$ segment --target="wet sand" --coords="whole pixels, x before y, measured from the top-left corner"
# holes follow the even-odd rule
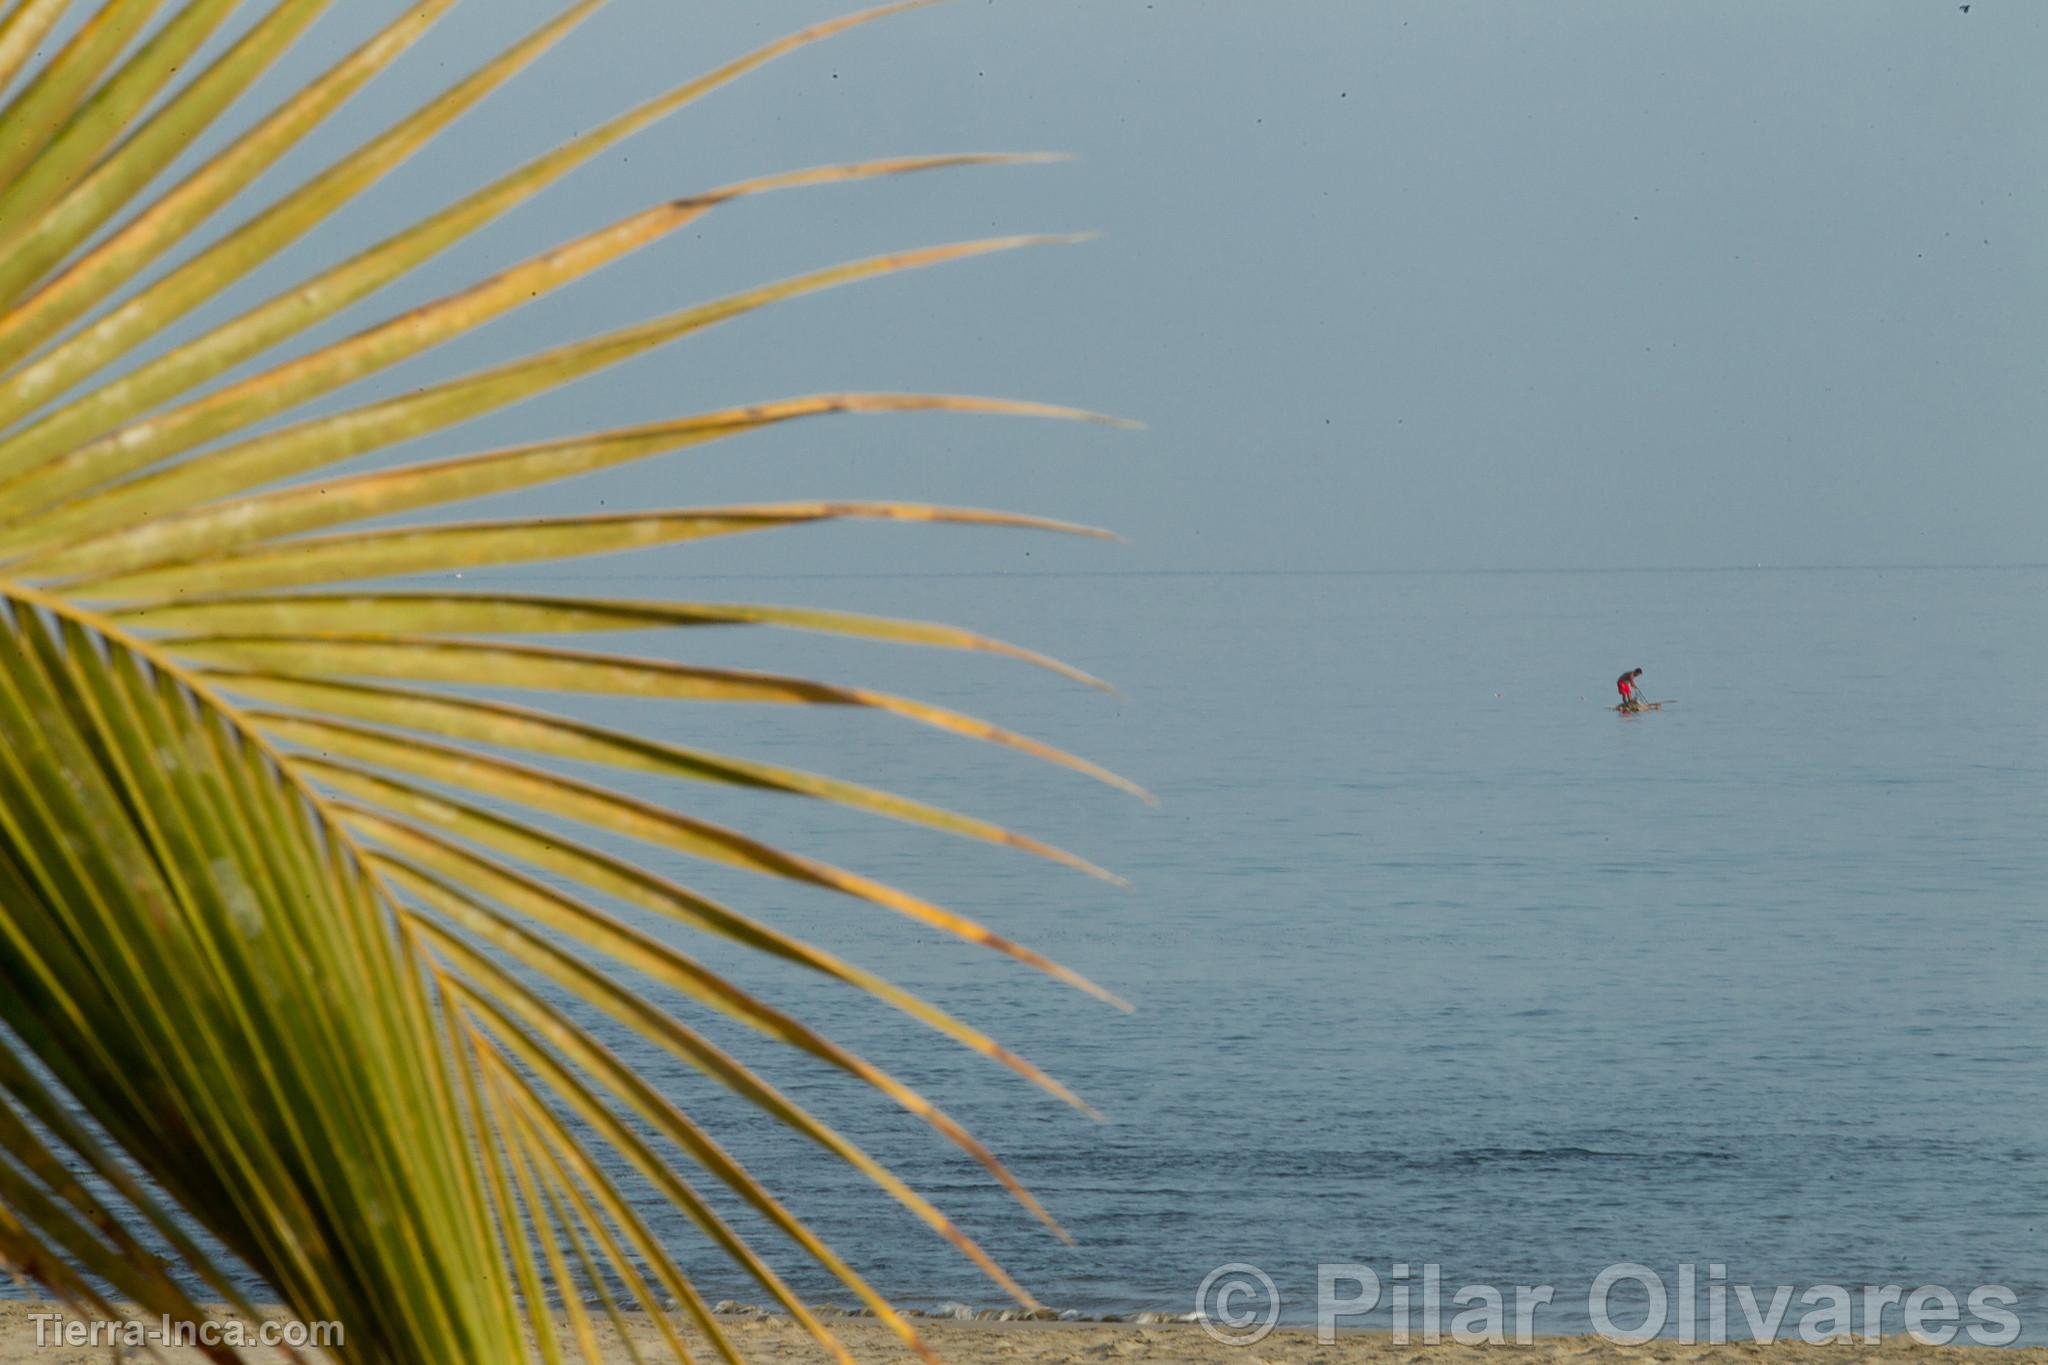
[[[1342,1332],[1333,1345],[1319,1344],[1312,1329],[1282,1328],[1252,1346],[1224,1346],[1190,1323],[1160,1324],[960,1321],[925,1319],[916,1324],[934,1350],[951,1365],[1062,1365],[1066,1362],[1104,1362],[1121,1365],[1677,1365],[1687,1362],[1758,1362],[1767,1357],[1772,1365],[1849,1365],[1854,1362],[1931,1364],[1968,1360],[1975,1365],[2048,1365],[2048,1348],[1928,1347],[1903,1336],[1876,1344],[1735,1343],[1721,1346],[1684,1345],[1668,1340],[1627,1347],[1594,1337],[1542,1337],[1530,1345],[1481,1346],[1402,1344],[1379,1332]],[[58,1344],[53,1335],[62,1324],[46,1322],[40,1346],[33,1315],[61,1312],[55,1305],[29,1302],[0,1302],[0,1365],[95,1365],[152,1359],[145,1348]],[[777,1316],[738,1316],[720,1319],[743,1358],[761,1365],[797,1365],[826,1359],[799,1327]],[[828,1323],[863,1365],[915,1359],[887,1329],[872,1320],[839,1317]],[[632,1337],[651,1361],[662,1359],[659,1333],[651,1321],[635,1314]],[[607,1365],[632,1359],[607,1322],[595,1324]],[[163,1355],[177,1365],[195,1365],[206,1358],[196,1350],[176,1347]],[[281,1361],[278,1352],[249,1351],[251,1361]],[[694,1351],[699,1339],[686,1330],[684,1340]],[[573,1344],[564,1342],[568,1358],[577,1359]]]

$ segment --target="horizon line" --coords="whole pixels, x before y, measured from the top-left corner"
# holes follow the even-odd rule
[[[1368,568],[1318,567],[1236,568],[1075,569],[1005,569],[739,572],[691,573],[692,580],[745,579],[1009,578],[1176,577],[1219,576],[1477,576],[1615,574],[1613,566],[1461,568]],[[1750,564],[1637,566],[1625,571],[1635,574],[1797,572],[1934,572],[2048,569],[2048,562],[2020,561],[1995,563]],[[563,580],[603,580],[641,576],[670,576],[666,574],[569,574],[521,575]]]

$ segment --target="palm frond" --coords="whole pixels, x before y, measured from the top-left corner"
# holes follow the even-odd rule
[[[773,59],[928,1],[907,0],[817,24],[679,84],[186,339],[170,329],[308,234],[544,55],[599,6],[573,2],[379,133],[252,210],[241,199],[450,11],[454,0],[418,2],[267,110],[242,109],[263,74],[317,29],[329,0],[107,0],[74,17],[63,0],[17,0],[0,15],[0,1197],[0,1259],[85,1311],[199,1317],[201,1295],[249,1312],[249,1274],[300,1318],[344,1323],[351,1356],[393,1362],[597,1358],[599,1321],[653,1308],[666,1349],[686,1360],[692,1332],[728,1362],[740,1356],[640,1204],[650,1190],[838,1360],[852,1361],[776,1264],[718,1211],[736,1205],[853,1295],[926,1360],[916,1329],[692,1112],[611,1048],[607,1035],[657,1050],[870,1183],[1022,1304],[1031,1294],[931,1201],[699,1026],[734,1023],[901,1109],[973,1161],[1057,1236],[1066,1234],[986,1143],[910,1084],[693,956],[693,935],[748,950],[895,1010],[1086,1114],[1086,1102],[995,1038],[884,976],[610,849],[626,846],[826,893],[850,914],[904,917],[1128,1009],[1081,973],[920,895],[698,816],[676,803],[713,785],[801,798],[1020,852],[1115,882],[1086,858],[987,820],[841,778],[649,737],[574,714],[573,696],[865,709],[1021,753],[1142,796],[1141,788],[1087,760],[956,711],[865,687],[623,653],[605,637],[650,631],[764,628],[1007,657],[1100,688],[1070,664],[957,626],[795,606],[429,590],[386,581],[864,518],[1101,535],[1047,518],[905,501],[758,503],[462,522],[419,517],[810,418],[928,412],[1106,422],[1099,414],[1018,399],[918,393],[819,393],[373,470],[355,462],[808,293],[1070,237],[1018,235],[916,248],[814,269],[365,403],[304,415],[351,384],[446,344],[744,197],[893,176],[1052,159],[978,152],[899,156],[773,174],[676,196],[286,359],[278,348],[382,290],[617,144]],[[167,188],[156,182],[232,113],[241,130]],[[624,795],[620,773],[658,778],[675,801]],[[515,705],[482,687],[557,699]]]

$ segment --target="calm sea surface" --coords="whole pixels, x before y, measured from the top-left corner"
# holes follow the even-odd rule
[[[1191,1308],[1196,1284],[1219,1262],[1249,1261],[1271,1274],[1295,1320],[1311,1314],[1318,1262],[1440,1264],[1444,1284],[1557,1285],[1538,1330],[1585,1330],[1586,1282],[1617,1261],[1753,1284],[2009,1285],[2030,1341],[2048,1340],[2048,838],[2048,569],[1723,572],[656,580],[587,577],[558,589],[826,605],[953,621],[1060,654],[1124,689],[1113,698],[1003,660],[715,629],[631,641],[643,649],[888,687],[976,713],[1105,762],[1158,793],[1156,809],[1033,761],[878,716],[667,705],[605,710],[671,739],[832,771],[1002,820],[1126,874],[1127,892],[1017,854],[793,801],[629,779],[625,785],[930,896],[1048,952],[1136,1002],[1128,1017],[1006,962],[864,906],[656,855],[658,867],[913,986],[1044,1065],[1110,1116],[1091,1123],[1007,1072],[841,989],[661,930],[920,1086],[987,1139],[1079,1241],[1062,1246],[941,1138],[820,1068],[711,1027],[938,1202],[1049,1304],[1092,1312]],[[620,1043],[888,1293],[910,1303],[1003,1302],[973,1268],[849,1171],[714,1093],[692,1073],[628,1041]],[[1674,709],[1634,718],[1610,711],[1613,675],[1633,665]],[[762,1298],[706,1254],[687,1260],[713,1295]],[[821,1274],[781,1257],[803,1293],[844,1301]]]
[[[1311,1317],[1319,1263],[1439,1265],[1444,1287],[1554,1285],[1538,1331],[1586,1331],[1586,1285],[1611,1263],[1641,1262],[1675,1292],[1681,1263],[1756,1286],[1899,1284],[2012,1288],[2027,1341],[2048,1341],[2048,569],[1471,574],[890,577],[677,580],[593,573],[519,585],[621,596],[793,602],[951,621],[1057,653],[1123,688],[1113,697],[1003,659],[719,627],[626,639],[629,649],[884,687],[971,712],[1102,761],[1156,791],[1157,807],[1021,756],[866,712],[580,701],[579,710],[681,742],[832,772],[1002,821],[1123,873],[1127,891],[1021,854],[797,800],[630,776],[605,780],[939,900],[1080,969],[1137,1004],[1126,1016],[1023,968],[854,901],[644,851],[659,870],[913,987],[1048,1068],[1109,1116],[1093,1123],[1003,1069],[828,981],[643,922],[916,1085],[986,1139],[1077,1239],[1063,1246],[941,1137],[834,1071],[676,1006],[929,1195],[1049,1305],[1091,1313],[1192,1309],[1196,1285],[1219,1263],[1248,1261],[1272,1276],[1292,1321]],[[591,1020],[891,1297],[915,1305],[1004,1303],[973,1267],[862,1179],[658,1052]],[[763,1299],[673,1216],[661,1222],[709,1298]],[[807,1299],[850,1299],[743,1211],[733,1211]],[[1663,713],[1616,716],[1611,678],[1637,665]]]

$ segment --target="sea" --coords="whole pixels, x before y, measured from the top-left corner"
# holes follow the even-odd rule
[[[1115,871],[1123,888],[1024,854],[803,800],[629,775],[614,784],[931,898],[1058,959],[1132,1002],[1126,1014],[1008,960],[855,900],[645,850],[650,866],[906,985],[1037,1063],[1102,1113],[1099,1121],[852,989],[666,925],[642,922],[907,1081],[984,1139],[1072,1236],[1063,1243],[930,1127],[830,1068],[712,1019],[704,1028],[934,1200],[1046,1305],[1075,1314],[1188,1313],[1219,1266],[1243,1283],[1233,1312],[1269,1294],[1283,1322],[1312,1322],[1334,1292],[1356,1311],[1369,1269],[1381,1296],[1342,1325],[1393,1326],[1398,1287],[1420,1330],[1425,1270],[1438,1283],[1446,1331],[1460,1287],[1551,1288],[1537,1332],[1591,1331],[1604,1271],[1616,1330],[1680,1331],[1678,1300],[1691,1296],[1704,1335],[1718,1285],[1732,1336],[1791,1335],[1819,1286],[1922,1288],[2009,1304],[2020,1343],[2048,1341],[2048,567],[1458,573],[1198,573],[658,580],[616,574],[547,585],[610,596],[793,603],[951,622],[1056,655],[1115,684],[1110,694],[1003,657],[721,627],[621,638],[648,654],[822,677],[956,707],[1104,764],[1150,789],[1157,805],[1024,755],[860,710],[579,701],[578,711],[684,743],[844,776],[1001,822]],[[892,1299],[954,1314],[1008,1302],[971,1264],[857,1173],[656,1050],[591,1021]],[[709,1298],[764,1299],[673,1215],[661,1221]],[[852,1304],[829,1277],[720,1196],[806,1299]],[[1656,713],[1616,714],[1613,678],[1637,666]],[[1794,1296],[1780,1323],[1751,1328],[1737,1286],[1766,1313],[1781,1286]]]
[[[792,604],[953,623],[1056,656],[1113,684],[1110,692],[1003,655],[726,625],[621,635],[610,645],[647,656],[798,674],[952,707],[1098,762],[1149,789],[1154,804],[1054,763],[870,709],[567,698],[563,710],[675,743],[825,773],[996,821],[1114,871],[1124,886],[1021,852],[798,797],[601,769],[578,774],[925,897],[1049,955],[1130,1002],[1126,1013],[1007,958],[854,898],[586,833],[582,836],[912,990],[1058,1077],[1098,1118],[849,986],[646,915],[623,914],[916,1088],[987,1144],[1067,1232],[1063,1241],[932,1126],[841,1071],[649,987],[649,992],[929,1197],[1043,1304],[1072,1316],[1190,1315],[1424,1332],[1497,1295],[1508,1331],[1661,1335],[1790,1336],[1839,1290],[1855,1331],[1899,1331],[1907,1298],[1980,1341],[2048,1344],[2048,567],[1458,573],[1213,573],[675,577],[590,567],[499,586],[620,598]],[[578,1014],[894,1302],[968,1315],[1009,1305],[1000,1287],[858,1171],[599,1014]],[[768,1299],[620,1161],[608,1167],[710,1301]],[[854,1305],[846,1289],[701,1172],[694,1182],[808,1302]],[[1617,714],[1613,678],[1636,667],[1657,712]]]

